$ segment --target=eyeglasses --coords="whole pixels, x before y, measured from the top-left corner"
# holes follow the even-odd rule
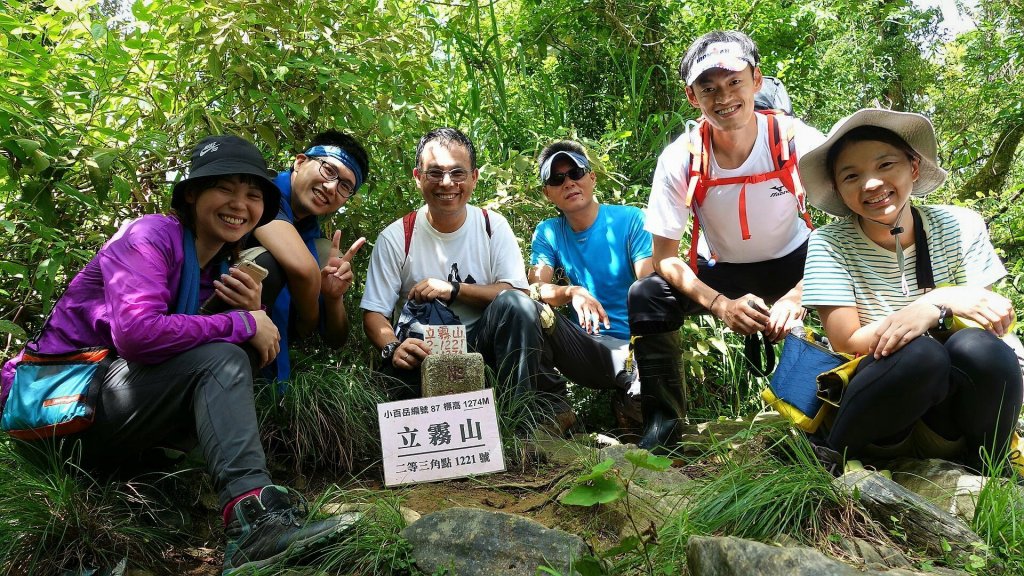
[[[548,179],[544,183],[545,185],[554,187],[561,186],[564,182],[567,175],[572,181],[578,181],[591,171],[587,168],[581,167],[575,167],[566,172],[551,174]]]
[[[423,173],[428,181],[434,183],[441,183],[447,175],[453,183],[460,183],[464,182],[468,179],[470,172],[461,168],[456,168],[448,171],[437,169],[433,169],[427,170]]]
[[[319,157],[312,157],[312,159],[318,161],[320,165],[319,168],[320,173],[326,182],[337,182],[337,189],[340,195],[344,198],[348,198],[355,194],[354,183],[346,179],[342,179],[337,167]]]

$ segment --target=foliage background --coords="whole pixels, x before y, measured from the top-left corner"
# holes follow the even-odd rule
[[[933,200],[971,205],[990,221],[992,238],[1012,271],[1004,289],[1021,303],[1018,286],[1022,273],[1024,171],[1018,150],[1024,131],[1024,89],[1018,81],[1024,49],[1020,31],[1024,10],[1019,2],[979,1],[965,13],[978,27],[953,37],[942,31],[937,10],[921,10],[905,0],[823,0],[775,3],[730,0],[709,4],[647,0],[473,0],[423,3],[404,0],[357,0],[343,4],[313,1],[84,0],[9,1],[0,8],[0,40],[4,73],[0,78],[0,331],[9,357],[36,331],[65,283],[125,219],[168,208],[168,184],[181,176],[191,144],[208,133],[234,132],[254,140],[282,170],[316,131],[338,127],[366,142],[373,162],[369,185],[324,227],[342,229],[345,238],[374,237],[387,223],[420,204],[411,176],[415,143],[424,131],[445,123],[463,128],[479,145],[482,176],[474,201],[507,214],[526,253],[534,224],[554,213],[540,198],[533,158],[543,145],[559,137],[583,139],[597,164],[603,201],[644,205],[658,152],[694,117],[676,73],[679,57],[695,36],[715,28],[739,28],[759,41],[765,73],[783,78],[800,116],[824,132],[842,115],[873,104],[928,113],[938,129],[942,162],[952,177]],[[689,327],[694,370],[701,372],[701,361],[728,356],[720,334],[696,323]],[[357,327],[356,343],[330,360],[347,363],[370,359]],[[357,272],[365,272],[369,249],[357,259]],[[348,300],[355,311],[361,290],[357,285]]]

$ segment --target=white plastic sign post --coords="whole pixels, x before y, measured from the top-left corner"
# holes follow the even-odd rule
[[[377,408],[381,435],[385,484],[391,486],[500,472],[505,470],[505,465],[492,388],[479,391],[378,404]]]

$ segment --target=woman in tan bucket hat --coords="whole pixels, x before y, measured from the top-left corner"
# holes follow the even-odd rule
[[[831,345],[836,351],[864,355],[845,391],[834,420],[820,438],[829,448],[850,458],[911,456],[949,458],[978,468],[1005,455],[1021,409],[1022,375],[1015,352],[1005,341],[1015,317],[1010,301],[989,288],[1007,273],[991,244],[981,216],[963,207],[912,205],[911,197],[923,197],[941,185],[947,173],[937,166],[935,133],[929,120],[923,115],[864,108],[836,123],[823,144],[802,156],[798,165],[812,205],[841,218],[811,234],[806,262],[802,306],[818,310]],[[970,321],[976,326],[954,331],[954,318]]]

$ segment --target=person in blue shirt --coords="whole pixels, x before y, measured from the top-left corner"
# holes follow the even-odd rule
[[[644,230],[644,212],[637,207],[602,204],[594,196],[597,178],[583,147],[575,141],[558,141],[544,148],[538,158],[544,196],[558,209],[559,215],[541,222],[534,231],[529,276],[531,298],[554,306],[568,305],[569,318],[558,315],[551,337],[557,339],[561,353],[555,364],[566,377],[575,383],[592,388],[617,390],[614,405],[621,425],[627,424],[630,407],[635,411],[638,389],[636,371],[626,367],[630,337],[626,304],[629,288],[635,280],[651,274],[652,243],[650,234]]]
[[[338,211],[362,186],[369,174],[369,160],[366,150],[350,135],[332,130],[317,134],[304,152],[296,155],[291,169],[278,174],[275,183],[281,190],[281,201],[277,216],[270,222],[256,229],[248,245],[262,248],[254,258],[255,262],[267,268],[270,273],[263,283],[263,300],[281,334],[281,351],[267,376],[286,381],[290,375],[289,339],[306,337],[318,331],[330,346],[341,347],[349,334],[349,320],[343,297],[354,282],[351,260],[367,240],[359,237],[343,255],[340,249],[341,231],[335,231],[331,240],[326,239],[320,225],[322,219]]]

